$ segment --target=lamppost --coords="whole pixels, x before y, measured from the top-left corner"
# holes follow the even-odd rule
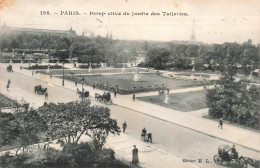
[[[83,84],[85,80],[83,76],[81,80],[82,84],[82,94],[81,92],[82,101],[83,103],[83,97],[85,96],[83,92]]]
[[[62,63],[63,67],[63,75],[62,86],[64,86],[64,65],[65,63],[64,62]]]

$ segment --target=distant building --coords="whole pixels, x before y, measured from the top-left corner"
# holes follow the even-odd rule
[[[92,31],[94,30],[86,29],[87,28],[83,29],[83,31],[82,36],[91,37],[89,38],[94,38],[95,36],[94,32]]]
[[[67,36],[76,36],[76,33],[72,28],[68,30],[58,30],[42,29],[27,28],[15,27],[11,27],[7,26],[4,22],[4,24],[5,25],[1,26],[1,34],[7,34],[11,33],[16,34],[25,33],[37,35],[48,34],[52,35]]]

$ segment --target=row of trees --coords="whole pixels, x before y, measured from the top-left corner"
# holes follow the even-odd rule
[[[179,44],[171,42],[131,41],[115,40],[98,36],[93,38],[82,36],[69,37],[46,34],[40,34],[19,33],[15,34],[1,34],[0,45],[2,51],[8,49],[11,53],[13,49],[17,51],[22,50],[27,50],[28,53],[32,50],[48,53],[51,56],[60,60],[63,60],[70,57],[77,57],[79,62],[88,63],[90,62],[99,64],[101,62],[105,62],[109,65],[114,65],[118,63],[134,62],[138,56],[138,52],[146,52],[146,60],[143,64],[146,66],[161,69],[173,68],[178,69],[191,69],[194,61],[196,70],[203,70],[207,69],[212,70],[218,70],[218,67],[216,66],[217,60],[222,59],[222,49],[220,44],[209,45],[203,44]],[[252,45],[252,41],[250,40],[242,44],[232,43],[237,51],[243,51],[243,57],[239,57],[244,61],[240,63],[246,64],[250,61],[258,62],[259,54],[259,47]],[[225,63],[225,60],[221,61]],[[222,63],[218,65],[223,65]],[[229,44],[227,43],[223,45]]]
[[[33,51],[46,53],[55,58],[62,60],[69,58],[78,57],[79,62],[88,63],[90,62],[95,63],[105,62],[109,64],[124,63],[135,60],[137,56],[137,51],[140,45],[136,45],[134,42],[128,41],[113,40],[109,38],[106,38],[98,36],[94,38],[92,38],[81,36],[69,37],[53,35],[42,34],[38,35],[36,34],[22,33],[17,34],[1,34],[0,45],[2,51],[6,50],[10,52],[15,51],[22,51],[27,53],[31,53]]]
[[[148,50],[146,58],[145,66],[153,67],[157,69],[161,69],[174,68],[186,70],[187,69],[191,69],[194,65],[197,70],[203,70],[207,69],[212,70],[220,70],[226,66],[226,60],[225,55],[223,50],[223,46],[229,46],[230,50],[234,50],[238,53],[232,53],[228,59],[233,59],[233,62],[237,63],[237,69],[240,66],[246,67],[247,64],[247,68],[252,70],[253,69],[259,68],[259,56],[260,58],[259,52],[260,48],[253,45],[251,40],[249,40],[242,44],[235,43],[231,43],[208,45],[197,45],[191,44],[187,45],[183,44],[170,44],[169,47],[161,48],[163,47],[156,47]],[[240,59],[238,63],[238,59]]]

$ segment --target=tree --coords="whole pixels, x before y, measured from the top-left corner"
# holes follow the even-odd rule
[[[83,102],[77,103],[73,102],[65,104],[63,103],[55,104],[51,103],[41,107],[38,109],[39,114],[46,126],[45,132],[48,140],[60,139],[64,139],[64,143],[66,144],[79,141],[80,137],[84,134],[92,137],[93,133],[102,131],[107,133],[119,133],[120,129],[117,125],[116,120],[111,119],[109,109],[107,108],[96,106],[90,106],[90,102]]]
[[[251,45],[250,41],[241,45],[234,43],[227,43],[220,45],[215,45],[212,54],[211,62],[215,62],[211,66],[220,71],[222,75],[221,79],[216,82],[216,87],[212,90],[208,90],[207,95],[207,102],[209,109],[209,115],[214,118],[218,118],[222,117],[230,121],[249,126],[255,128],[259,126],[259,111],[260,107],[256,102],[260,101],[259,96],[254,92],[258,93],[260,91],[255,87],[250,85],[250,81],[244,80],[236,81],[235,76],[239,73],[245,75],[250,74],[259,64],[259,57],[255,46]]]
[[[24,149],[28,149],[29,146],[33,144],[41,142],[40,141],[40,133],[42,133],[42,130],[44,126],[39,117],[38,112],[34,109],[30,109],[29,111],[23,110],[16,110],[16,111],[15,115],[16,119],[15,121],[17,125],[19,125],[18,129],[19,134],[17,136],[17,141],[19,145],[16,154],[18,151],[21,147]]]
[[[0,112],[0,138],[1,136],[0,141],[1,146],[9,145],[12,144],[17,141],[17,134],[21,134],[19,132],[19,125],[15,122],[15,118],[16,119],[14,115],[10,113],[6,113]]]
[[[155,48],[151,49],[147,52],[146,61],[149,67],[154,67],[156,69],[165,69],[170,57],[170,54],[168,50],[164,48]]]

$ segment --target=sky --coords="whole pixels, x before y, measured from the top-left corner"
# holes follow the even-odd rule
[[[139,40],[170,41],[189,41],[193,30],[197,41],[207,43],[239,42],[240,43],[252,39],[253,43],[260,43],[260,0],[164,0],[54,0],[0,0],[0,24],[6,23],[7,26],[14,27],[21,27],[47,29],[62,30],[67,30],[71,28],[76,31],[79,36],[84,31],[91,30],[97,35],[105,36],[108,32],[112,32],[114,39]],[[71,11],[73,14],[78,13],[81,15],[63,15],[66,13],[61,11]],[[49,11],[50,15],[41,15],[41,11]],[[133,13],[148,13],[148,15],[136,15],[132,16]],[[163,16],[163,12],[171,13],[174,16]],[[152,12],[161,14],[159,16],[151,15]],[[114,15],[108,15],[109,12],[114,12]],[[127,12],[131,15],[123,15],[124,12]],[[97,14],[103,12],[107,13],[105,15]],[[115,15],[115,12],[120,13],[122,15]],[[183,16],[179,15],[181,12]]]

